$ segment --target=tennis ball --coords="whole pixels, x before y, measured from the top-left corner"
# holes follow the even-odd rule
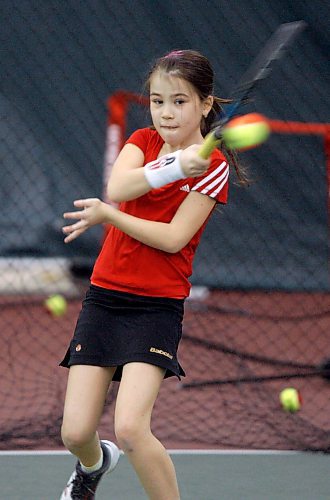
[[[61,295],[59,294],[55,294],[53,295],[52,295],[46,299],[44,304],[48,312],[50,312],[53,316],[57,317],[61,316],[65,314],[67,310],[67,302],[65,298]]]
[[[233,149],[241,151],[253,148],[265,142],[269,136],[271,132],[270,126],[266,117],[258,113],[251,113],[234,118],[229,121],[227,125],[223,128],[222,135],[223,142],[229,149]]]
[[[300,393],[294,388],[285,388],[280,392],[279,397],[282,407],[285,411],[294,412],[299,411],[302,403],[302,399]]]

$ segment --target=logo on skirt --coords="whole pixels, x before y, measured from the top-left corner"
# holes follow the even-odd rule
[[[156,347],[151,347],[149,351],[153,353],[156,353],[164,356],[170,358],[168,359],[173,359],[173,356],[167,352],[160,349],[154,348]]]

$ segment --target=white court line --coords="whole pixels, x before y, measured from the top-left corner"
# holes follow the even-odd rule
[[[246,450],[242,449],[236,450],[224,450],[202,449],[169,449],[168,452],[172,455],[292,455],[305,454],[305,452],[290,450]],[[3,456],[62,456],[71,455],[69,451],[63,450],[5,450],[0,452],[0,457]]]

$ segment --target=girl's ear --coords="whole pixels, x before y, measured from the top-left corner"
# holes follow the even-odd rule
[[[214,100],[214,97],[210,95],[205,100],[204,98],[203,105],[203,115],[205,119],[207,117],[209,113],[212,108]]]

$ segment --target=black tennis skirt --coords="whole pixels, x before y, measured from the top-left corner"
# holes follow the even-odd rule
[[[184,308],[184,300],[168,298],[141,296],[122,292],[114,291],[91,285],[83,302],[71,343],[60,366],[69,367],[73,365],[91,365],[109,367],[117,366],[113,380],[120,381],[123,365],[130,362],[143,362],[155,365],[165,369],[165,378],[175,375],[179,378],[185,374],[177,359],[177,352],[182,333],[182,324]]]

